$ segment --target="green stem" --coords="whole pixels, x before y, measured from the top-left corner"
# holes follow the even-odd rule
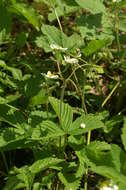
[[[117,43],[118,53],[120,53],[121,47],[119,37],[119,31],[120,30],[116,29],[116,37]]]
[[[117,83],[107,97],[106,97],[101,106],[103,108],[108,101],[111,97],[120,84],[120,82],[117,82]]]
[[[121,47],[119,37],[119,31],[120,21],[118,15],[120,13],[116,12],[115,15],[115,16],[117,23],[118,26],[115,26],[116,38],[117,43],[118,53],[120,53]]]
[[[84,182],[84,190],[87,190],[88,180],[88,166],[85,173]],[[82,93],[81,97],[82,101],[82,107],[86,115],[88,114],[85,102],[84,94]],[[91,140],[91,131],[89,131],[87,137],[87,145],[89,145]]]
[[[62,33],[63,31],[62,26],[58,15],[55,7],[51,1],[52,0],[50,0],[50,4],[52,4],[52,9],[53,7],[54,11],[57,21],[59,25],[59,27]]]
[[[61,123],[62,111],[62,103],[64,98],[64,94],[66,86],[66,84],[64,80],[61,92],[60,101],[60,114],[58,115],[60,115],[59,119],[60,125],[61,127]],[[61,142],[62,138],[60,136],[59,138],[59,148],[61,151]],[[65,146],[65,145],[64,144],[64,146]]]
[[[59,18],[55,7],[54,10],[59,26],[59,27],[61,31],[62,33],[63,31],[62,26]]]
[[[5,167],[7,174],[8,172],[9,171],[7,162],[6,157],[3,151],[1,151],[1,153]]]

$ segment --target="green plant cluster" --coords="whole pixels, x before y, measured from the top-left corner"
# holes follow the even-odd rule
[[[84,190],[105,190],[105,184],[114,184],[113,190],[126,190],[126,106],[126,26],[126,0],[119,1],[105,0],[0,0],[0,189],[5,190]]]

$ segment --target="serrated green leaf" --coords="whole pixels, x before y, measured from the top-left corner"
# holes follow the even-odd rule
[[[109,39],[105,39],[103,40],[95,40],[88,43],[87,47],[85,47],[82,51],[82,52],[84,55],[85,56],[89,56],[93,54],[94,53],[95,53],[104,47],[106,47],[109,43],[110,45],[110,40]]]
[[[4,42],[7,37],[8,33],[9,34],[11,30],[11,16],[4,5],[0,4],[0,45]]]
[[[63,136],[65,134],[63,130],[53,122],[48,120],[47,120],[45,121],[44,121],[36,127],[33,131],[32,135],[32,139],[36,140],[43,139],[44,141],[44,137],[46,139],[52,138],[56,138],[60,136]]]
[[[0,104],[0,121],[3,121],[8,123],[13,126],[19,128],[17,127],[21,128],[19,127],[24,123],[26,123],[25,119],[21,112],[14,107],[10,106],[6,104],[7,105],[3,104]]]
[[[98,146],[97,145],[97,141],[94,145],[94,142],[92,143],[83,149],[79,152],[78,152],[82,158],[83,156],[84,161],[89,167],[90,165],[90,170],[111,179],[117,183],[121,183],[126,184],[126,176],[124,171],[126,170],[124,169],[126,165],[125,156],[124,152],[116,145],[107,145],[106,143],[102,142],[101,146],[99,141]],[[117,162],[117,160],[119,162],[119,166]],[[99,146],[100,144],[100,148],[99,150]]]
[[[74,49],[75,47],[75,49],[79,47],[83,44],[83,42],[81,38],[78,34],[74,33],[74,34],[68,37],[67,35],[59,30],[54,26],[47,25],[43,25],[41,29],[43,34],[45,34],[38,37],[37,36],[36,42],[37,46],[44,49],[46,53],[47,52],[50,52],[54,50],[49,47],[53,44],[57,46],[60,46],[62,48],[68,48],[68,50]]]
[[[58,175],[58,176],[60,180],[65,186],[65,190],[71,190],[69,189],[76,190],[79,188],[80,184],[80,178],[76,178],[74,174],[62,173],[60,172]]]
[[[7,66],[5,62],[2,60],[0,60],[0,68],[1,66],[4,70],[9,71],[12,73],[13,78],[17,80],[21,80],[22,78],[22,71],[19,69],[13,67]]]
[[[68,133],[72,135],[77,135],[85,133],[98,128],[104,128],[104,124],[99,119],[97,116],[90,114],[92,115],[88,114],[90,115],[83,115],[75,120],[70,127]]]
[[[89,40],[102,39],[107,38],[111,38],[112,40],[112,24],[110,19],[108,15],[106,14],[96,13],[98,14],[84,15],[83,15],[79,17],[76,19],[77,25],[77,26],[79,29],[82,37],[87,39]]]
[[[18,177],[18,174],[17,176],[13,176],[9,177],[9,178],[3,190],[13,190],[11,189],[15,190],[23,188],[25,188],[25,186],[23,182],[22,183]]]
[[[32,107],[37,106],[35,105],[45,104],[47,102],[48,98],[48,97],[45,90],[43,89],[39,91],[38,94],[37,94],[31,98],[30,98],[29,102],[29,106]]]
[[[59,6],[56,7],[56,10],[58,17],[70,15],[70,14],[75,12],[79,10],[81,8],[73,1],[72,1],[68,0],[70,1],[66,0],[65,1],[61,1],[61,4],[60,2]],[[55,16],[54,9],[50,14],[49,12],[48,18],[50,22],[51,22],[56,19],[56,14]]]
[[[13,150],[19,148],[23,148],[25,144],[27,144],[26,136],[24,134],[23,130],[19,132],[14,128],[6,128],[8,129],[3,129],[5,130],[1,131],[0,138],[0,150],[4,151]]]
[[[38,160],[32,164],[29,168],[31,172],[35,174],[40,173],[40,172],[45,170],[60,163],[64,161],[65,160],[61,159],[50,157],[48,157],[41,160]]]
[[[105,13],[106,9],[105,11],[105,7],[101,0],[92,0],[94,1],[90,0],[75,0],[75,2],[83,8],[89,11],[94,14],[100,13],[102,13],[100,12]]]
[[[29,166],[25,166],[19,169],[17,168],[15,168],[16,172],[15,176],[12,176],[10,175],[6,185],[4,189],[4,190],[8,190],[12,189],[16,190],[21,188],[25,188],[26,187],[27,189],[31,189],[33,182],[34,178],[34,174],[32,173],[31,172],[28,167]]]
[[[23,16],[27,19],[29,23],[33,25],[37,30],[39,30],[40,22],[39,23],[40,19],[39,16],[34,8],[27,5],[28,4],[20,3],[16,3],[18,2],[14,3],[13,3],[10,10],[11,10],[11,11]]]
[[[70,127],[72,123],[73,118],[73,114],[72,109],[68,104],[64,103],[57,99],[52,97],[49,97],[49,101],[51,104],[56,113],[57,117],[58,116],[60,124],[62,128],[65,132],[68,132]]]

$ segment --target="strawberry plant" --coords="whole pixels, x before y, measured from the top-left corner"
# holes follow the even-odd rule
[[[126,0],[34,0],[1,0],[0,3],[0,162],[0,189],[7,190],[75,190],[125,190],[126,186],[126,124],[125,91],[126,81],[125,77],[126,71],[126,47],[125,43],[126,39],[126,23],[125,19],[126,7]]]

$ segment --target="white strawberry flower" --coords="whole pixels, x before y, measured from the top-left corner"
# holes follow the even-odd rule
[[[63,52],[67,51],[68,48],[64,48],[56,44],[50,44],[50,48],[53,50],[58,50]]]
[[[82,55],[80,49],[77,49],[77,58],[81,58]]]
[[[85,123],[81,123],[80,127],[84,129],[86,126],[86,124]]]
[[[100,189],[101,190],[114,190],[112,189],[114,188],[105,186]]]
[[[52,71],[48,71],[46,75],[45,73],[45,77],[52,79],[58,79],[59,77],[59,76],[52,73],[50,72]]]
[[[119,187],[117,185],[113,185],[109,184],[112,186],[106,186],[106,185],[101,187],[100,190],[119,190]]]
[[[72,58],[69,56],[64,56],[64,59],[66,63],[77,64],[78,63],[78,59],[74,58]]]
[[[122,0],[112,0],[113,3],[118,3]]]

